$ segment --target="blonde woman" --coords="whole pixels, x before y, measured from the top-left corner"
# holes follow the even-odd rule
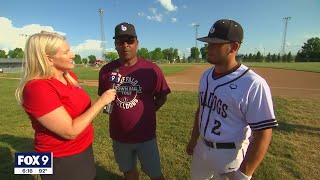
[[[53,175],[42,175],[42,180],[55,179],[84,179],[86,180],[95,178],[95,169],[92,146],[94,132],[92,122],[102,108],[107,104],[113,101],[116,93],[114,89],[105,91],[99,99],[95,103],[91,105],[91,99],[87,94],[79,85],[77,81],[77,76],[69,70],[74,69],[73,58],[76,56],[71,52],[70,47],[65,38],[57,33],[43,32],[31,35],[25,45],[24,70],[20,85],[16,91],[16,98],[28,115],[32,123],[32,126],[35,131],[35,151],[40,152],[53,152]]]

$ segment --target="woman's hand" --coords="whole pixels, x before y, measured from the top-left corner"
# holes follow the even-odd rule
[[[100,101],[106,105],[110,103],[115,100],[116,94],[116,90],[114,89],[110,89],[106,91],[100,96],[99,101]]]

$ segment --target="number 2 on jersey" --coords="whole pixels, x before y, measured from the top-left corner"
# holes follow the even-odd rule
[[[221,122],[217,120],[215,120],[214,123],[214,127],[212,129],[211,133],[215,133],[213,134],[220,136],[220,132],[218,130],[221,126]]]

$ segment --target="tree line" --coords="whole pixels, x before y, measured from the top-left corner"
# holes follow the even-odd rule
[[[295,57],[290,53],[280,55],[280,53],[276,54],[271,54],[270,51],[267,55],[263,55],[259,50],[256,54],[248,53],[250,54],[238,54],[236,58],[240,61],[251,62],[308,62],[320,62],[320,37],[314,37],[307,40],[298,52]],[[181,58],[178,53],[178,49],[170,47],[171,48],[162,49],[158,47],[151,51],[146,48],[142,48],[138,49],[137,54],[144,59],[148,59],[154,62],[161,63],[193,63],[202,62],[207,59],[208,51],[208,45],[206,44],[199,49],[196,47],[192,47],[190,50],[190,56],[186,57],[184,54]],[[22,48],[15,48],[14,50],[9,50],[8,54],[4,50],[0,50],[0,58],[23,58],[23,52]],[[75,64],[86,64],[88,63],[93,64],[97,61],[96,56],[92,55],[85,58],[81,58],[80,54],[76,54],[74,60]],[[106,52],[103,58],[108,61],[112,61],[118,59],[118,54],[115,52]]]

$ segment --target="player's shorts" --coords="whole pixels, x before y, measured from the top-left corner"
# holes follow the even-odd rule
[[[87,149],[80,153],[74,155],[58,158],[53,158],[53,174],[51,175],[41,175],[41,179],[44,180],[68,179],[85,180],[94,179],[94,178],[96,174],[95,162],[94,161],[92,145],[90,145]]]
[[[205,144],[203,139],[200,139],[194,149],[191,166],[191,180],[200,180],[209,179],[213,177],[216,180],[224,179],[228,179],[229,172],[236,171],[240,166],[242,162],[246,152],[248,145],[247,141],[241,144],[236,144],[236,148],[225,148],[227,149],[222,148],[216,149],[218,148],[212,148]]]
[[[141,164],[142,168],[142,169],[148,176],[153,177],[159,177],[163,174],[161,172],[159,152],[157,142],[155,137],[154,139],[141,143],[131,144],[125,143],[121,143],[115,140],[113,140],[113,146],[114,154],[117,164],[118,162],[119,167],[122,172],[126,172],[134,168],[136,168],[137,164],[137,160],[138,158]]]

